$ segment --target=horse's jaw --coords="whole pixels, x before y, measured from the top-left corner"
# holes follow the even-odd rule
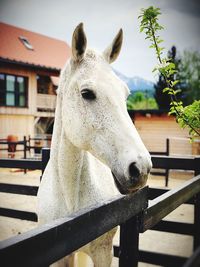
[[[124,195],[129,194],[129,193],[128,189],[123,188],[119,181],[118,180],[113,172],[112,171],[113,178],[116,186],[120,193]]]

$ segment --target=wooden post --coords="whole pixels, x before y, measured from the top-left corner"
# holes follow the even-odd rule
[[[200,193],[198,193],[194,198],[194,233],[193,246],[193,250],[197,249],[198,246],[200,246]],[[194,161],[195,175],[196,176],[200,174],[200,157],[195,157]]]
[[[166,169],[165,185],[167,187],[168,187],[169,177],[169,169]],[[166,141],[166,155],[169,156],[169,151],[170,153],[169,146],[169,138],[167,138]]]
[[[24,159],[28,158],[27,157],[27,142],[26,137],[25,135],[23,139],[24,151]],[[24,169],[24,174],[28,173],[27,172],[27,169]]]
[[[200,193],[198,194],[194,197],[194,235],[193,246],[193,250],[196,250],[200,245]]]
[[[30,155],[30,145],[31,147],[30,138],[31,138],[29,134],[27,142],[28,146],[29,153]]]
[[[138,216],[136,216],[130,219],[120,226],[120,239],[119,258],[119,267],[136,267],[138,266],[139,254],[139,221]]]

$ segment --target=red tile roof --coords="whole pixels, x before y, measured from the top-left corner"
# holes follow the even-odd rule
[[[0,23],[0,59],[2,59],[16,62],[31,65],[52,69],[60,70],[64,65],[67,59],[69,58],[71,51],[70,47],[63,41],[59,40],[36,33],[23,29],[3,23]],[[25,37],[32,46],[34,50],[27,49],[26,47],[20,39],[19,36]]]

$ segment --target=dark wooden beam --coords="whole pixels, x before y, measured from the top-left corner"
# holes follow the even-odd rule
[[[37,196],[38,187],[36,186],[30,186],[24,185],[12,184],[0,183],[0,192],[15,194],[27,195],[36,196]]]
[[[24,220],[32,221],[37,222],[38,220],[37,214],[33,212],[17,210],[13,209],[5,208],[0,208],[0,216],[3,216],[13,218]]]
[[[176,188],[171,190],[151,201],[149,206],[145,212],[144,215],[143,219],[143,223],[141,225],[141,232],[143,232],[151,228],[155,225],[163,218],[180,205],[184,203],[195,195],[200,192],[200,175],[199,175],[195,177],[186,182],[182,185]]]
[[[11,168],[28,169],[32,170],[37,169],[42,170],[42,162],[41,160],[21,159],[0,159],[0,167],[3,168]]]

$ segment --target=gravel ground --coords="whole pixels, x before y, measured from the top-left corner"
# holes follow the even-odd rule
[[[169,254],[189,257],[192,253],[192,237],[185,235],[172,234],[149,230],[140,235],[140,242],[139,247],[143,250],[162,252]],[[34,228],[37,227],[37,223],[0,216],[0,240],[3,240]],[[18,170],[10,169],[0,169],[0,182],[5,183],[29,185],[39,185],[40,171],[30,171],[26,174]],[[37,198],[35,197],[12,194],[4,193],[0,193],[0,201],[1,207],[4,207],[36,212]],[[173,221],[189,222],[193,222],[193,207],[189,205],[182,205],[165,218],[165,219]],[[180,172],[170,172],[169,188],[173,188],[182,183],[194,175],[190,172]],[[149,176],[148,185],[154,187],[164,187],[164,177]],[[155,265],[140,263],[138,267],[149,267]],[[116,267],[118,261],[115,257],[113,260],[112,267]],[[114,240],[114,244],[118,244],[118,233]],[[81,267],[87,267],[85,265],[81,265]],[[91,266],[88,262],[87,266]]]

